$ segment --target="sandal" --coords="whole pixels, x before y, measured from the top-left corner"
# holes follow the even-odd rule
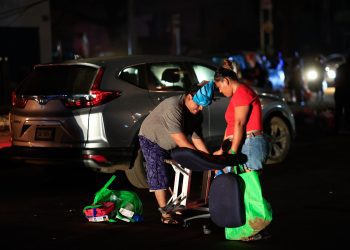
[[[169,214],[162,214],[161,217],[161,222],[164,224],[175,225],[179,225],[180,223],[179,221],[175,219]]]
[[[159,207],[158,209],[161,214],[166,215],[170,213],[173,213],[177,215],[181,216],[183,215],[182,210],[184,210],[180,207],[177,209],[168,210],[168,208],[166,207]]]
[[[182,216],[183,215],[182,211],[178,210],[179,211],[175,211],[174,213],[179,216]]]

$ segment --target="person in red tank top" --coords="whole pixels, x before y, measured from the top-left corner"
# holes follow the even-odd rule
[[[224,96],[231,98],[225,114],[227,126],[225,131],[224,140],[220,149],[214,152],[214,155],[221,155],[225,153],[236,154],[241,153],[247,156],[247,161],[244,165],[245,172],[257,171],[261,170],[268,157],[269,151],[269,144],[263,133],[262,114],[262,107],[258,96],[253,89],[244,83],[240,82],[231,65],[230,61],[226,60],[223,66],[217,69],[214,76],[215,85]],[[244,241],[253,241],[267,238],[271,235],[266,229],[267,224],[261,223],[257,228],[255,224],[255,232]],[[228,166],[225,171],[232,171]],[[221,174],[218,169],[216,175]]]
[[[234,154],[240,152],[247,155],[248,160],[245,166],[247,170],[261,170],[268,157],[269,149],[269,145],[263,133],[262,114],[262,109],[259,97],[253,89],[244,83],[240,82],[232,67],[232,62],[226,60],[223,66],[219,68],[215,73],[214,78],[216,86],[223,95],[231,98],[225,114],[225,119],[227,124],[224,137],[224,141],[229,139],[231,142],[228,153]],[[224,149],[222,148],[213,153],[216,155],[220,155],[224,153]]]

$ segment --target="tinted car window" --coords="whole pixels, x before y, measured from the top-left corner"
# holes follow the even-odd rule
[[[150,80],[150,89],[157,90],[184,90],[188,89],[191,84],[188,73],[185,69],[182,64],[170,63],[161,63],[157,64],[150,64],[149,67],[148,76]]]
[[[134,85],[139,86],[140,84],[140,71],[139,67],[136,66],[132,67],[126,68],[121,71],[119,75],[119,78]]]
[[[17,90],[17,94],[22,95],[61,95],[88,94],[98,69],[92,67],[79,65],[70,65],[66,66],[62,65],[56,66],[42,66],[38,67],[27,77],[23,81],[20,85],[19,89]]]

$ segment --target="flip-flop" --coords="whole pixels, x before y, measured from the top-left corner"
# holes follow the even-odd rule
[[[162,215],[161,218],[161,222],[164,224],[174,225],[178,225],[181,223],[178,220],[174,219],[171,215],[167,214],[166,216]]]
[[[173,212],[177,215],[182,216],[183,215],[182,211],[178,211],[180,210]]]

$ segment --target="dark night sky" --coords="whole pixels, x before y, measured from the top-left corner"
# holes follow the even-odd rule
[[[211,55],[230,54],[248,50],[258,50],[260,46],[259,8],[261,0],[179,0],[175,1],[157,0],[133,0],[133,15],[134,39],[133,54],[176,54],[173,24],[174,16],[179,15],[179,26],[181,54],[207,57]],[[49,0],[51,9],[51,18],[53,54],[52,60],[72,59],[75,54],[80,54],[85,49],[81,41],[88,41],[88,56],[98,56],[107,54],[122,55],[128,54],[128,47],[129,35],[128,28],[129,0]],[[285,57],[290,57],[296,50],[302,55],[321,53],[325,55],[338,52],[350,53],[350,0],[271,0],[273,8],[273,52],[282,51]],[[0,53],[10,51],[14,53],[7,64],[6,79],[17,83],[34,64],[40,63],[40,45],[38,33],[38,27],[1,27],[4,35],[0,43]],[[58,43],[63,49],[61,58],[57,52]],[[27,46],[21,46],[23,36]],[[4,38],[13,39],[10,43]]]
[[[260,47],[259,32],[259,0],[208,0],[200,1],[186,0],[170,1],[152,0],[148,1],[138,0],[133,0],[134,26],[134,53],[174,53],[174,41],[171,30],[171,22],[173,15],[180,14],[181,49],[183,54],[209,54],[230,52],[231,53],[242,50],[256,50]],[[349,31],[350,21],[348,17],[350,6],[349,2],[344,0],[273,0],[274,48],[287,54],[297,50],[305,53],[317,51],[323,53],[328,53],[338,50],[346,51],[349,46]],[[109,50],[119,53],[126,53],[128,36],[128,1],[85,0],[69,1],[51,0],[52,12],[53,42],[58,40],[63,41],[69,50],[73,39],[85,32],[88,36],[92,54],[104,50]]]
[[[133,0],[133,7],[135,47],[136,53],[172,53],[173,38],[172,33],[172,19],[175,14],[180,14],[180,28],[182,53],[186,54],[199,52],[204,53],[217,53],[238,51],[244,49],[254,50],[259,47],[259,16],[258,1],[213,0],[197,1],[190,0],[166,1],[155,0],[149,1]],[[85,31],[90,33],[88,37],[95,41],[95,34],[89,31],[97,29],[87,29],[87,25],[98,26],[108,33],[112,49],[120,50],[114,46],[125,46],[128,38],[128,6],[126,1],[74,1],[74,4],[69,6],[58,0],[51,0],[52,8],[53,40],[71,40],[78,32],[76,26],[85,26]],[[84,8],[80,8],[82,2],[84,2]],[[79,29],[83,32],[84,28]]]

